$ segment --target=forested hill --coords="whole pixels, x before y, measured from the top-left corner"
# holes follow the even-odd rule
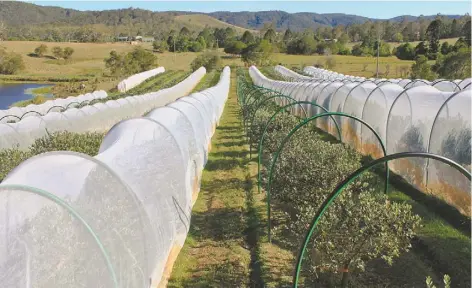
[[[132,25],[139,23],[144,23],[155,28],[166,25],[168,27],[177,28],[183,25],[176,17],[180,15],[197,14],[192,12],[169,11],[165,12],[156,12],[140,9],[129,9],[94,11],[81,11],[57,7],[41,6],[29,3],[14,1],[0,1],[0,21],[10,26],[22,26],[44,24],[77,25],[94,24],[103,24],[109,26]],[[317,28],[321,26],[329,26],[361,24],[367,21],[375,21],[377,20],[354,15],[342,14],[293,13],[278,11],[262,11],[260,12],[216,12],[205,14],[216,19],[233,25],[251,29],[258,29],[263,28],[265,23],[273,23],[276,29],[281,30],[289,28],[295,32],[309,28]],[[393,22],[430,20],[437,16],[425,16],[421,19],[413,16],[399,16],[388,20]],[[205,25],[218,25],[219,21],[212,22],[207,19]],[[459,15],[448,15],[447,18],[459,18]],[[188,28],[192,29],[194,23],[190,23]],[[195,21],[201,21],[202,16]]]
[[[304,13],[289,13],[281,11],[264,11],[260,12],[215,12],[207,14],[220,20],[237,26],[254,29],[263,28],[264,23],[274,23],[277,29],[282,30],[289,28],[294,31],[298,31],[310,28],[316,28],[320,26],[335,26],[342,25],[347,26],[353,24],[361,24],[369,21],[388,20],[392,22],[403,22],[401,21],[415,22],[423,20],[433,20],[437,15],[418,17],[408,15],[398,16],[391,19],[373,19],[361,16],[337,13],[331,13],[323,14],[303,12]],[[452,19],[457,19],[461,17],[460,15],[442,15]]]

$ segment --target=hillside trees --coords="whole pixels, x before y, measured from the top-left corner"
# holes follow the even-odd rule
[[[17,54],[13,52],[8,52],[4,49],[0,47],[0,74],[12,75],[17,73],[25,68],[25,65],[21,55]]]
[[[267,40],[261,40],[259,43],[255,43],[248,46],[242,51],[242,60],[248,65],[258,65],[260,66],[269,65],[271,61],[271,57],[274,49],[273,45]]]
[[[244,42],[240,41],[233,41],[235,42],[231,42],[226,48],[225,46],[224,52],[230,54],[241,55],[242,52],[247,46]]]
[[[58,59],[63,58],[63,49],[61,47],[57,46],[56,46],[51,49],[53,50],[51,50],[55,58]]]
[[[41,44],[41,45],[36,48],[35,47],[34,53],[39,57],[43,57],[48,50],[48,48],[45,44]]]
[[[241,38],[241,41],[246,44],[254,43],[255,42],[255,38],[253,34],[249,31],[246,30],[243,34]]]
[[[377,190],[375,174],[365,173],[346,187],[325,211],[318,223],[306,250],[303,268],[305,280],[305,284],[310,283],[307,287],[322,287],[346,287],[348,275],[363,272],[370,260],[382,259],[391,266],[399,256],[410,248],[410,243],[420,224],[420,217],[414,214],[410,204],[391,202],[386,195]],[[286,144],[278,159],[271,186],[273,237],[279,243],[292,251],[299,251],[300,241],[306,235],[309,225],[327,197],[337,184],[353,171],[360,167],[361,155],[339,143],[331,143],[324,140],[309,126],[299,129]],[[298,122],[294,116],[285,114],[276,118],[266,132],[264,149],[267,153],[268,163],[275,159],[273,153],[289,130]],[[257,142],[263,127],[272,113],[269,109],[260,109],[254,118],[251,131],[252,138]],[[267,174],[263,173],[263,176],[267,184]],[[340,273],[343,279],[339,281]]]
[[[415,62],[412,66],[411,69],[411,78],[414,79],[424,79],[429,80],[431,81],[438,77],[437,76],[433,71],[432,72],[431,65],[427,63],[428,59],[427,57],[423,55],[418,55]]]
[[[405,60],[414,60],[415,56],[415,50],[411,44],[407,42],[407,43],[401,45],[397,47],[396,52],[395,54],[398,59]]]
[[[437,20],[432,21],[428,27],[426,31],[426,34],[428,38],[429,46],[429,53],[428,55],[430,59],[436,59],[439,51],[440,46],[439,43],[440,31],[442,24],[441,20],[439,19],[435,19]]]
[[[205,53],[200,55],[194,59],[190,65],[191,66],[191,70],[194,71],[200,68],[201,67],[205,67],[206,71],[208,72],[219,68],[220,64],[220,59],[219,55],[213,52],[207,52]]]
[[[120,54],[115,51],[111,51],[109,57],[104,59],[105,65],[112,75],[116,76],[120,76],[134,74],[149,70],[154,66],[157,60],[156,56],[140,47],[136,47],[133,51],[126,54]]]
[[[471,77],[471,49],[465,47],[455,52],[451,52],[443,57],[439,58],[437,62],[433,67],[433,70],[442,78],[454,80],[455,79],[463,79]]]

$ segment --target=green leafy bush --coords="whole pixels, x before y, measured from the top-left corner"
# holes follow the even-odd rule
[[[217,53],[210,52],[208,52],[201,55],[200,55],[193,60],[190,66],[191,66],[192,71],[194,71],[198,69],[202,66],[206,68],[207,72],[209,72],[220,67],[220,58]]]
[[[34,54],[35,54],[39,57],[43,57],[46,52],[47,54],[48,48],[45,44],[41,44],[41,45],[36,48],[35,47]]]
[[[410,205],[403,203],[391,203],[380,188],[377,175],[372,173],[365,173],[346,188],[332,204],[320,220],[307,250],[304,267],[310,271],[303,276],[310,281],[318,283],[319,287],[333,287],[339,285],[339,271],[343,269],[349,272],[343,273],[344,282],[349,274],[363,271],[369,261],[381,258],[391,265],[395,259],[410,248],[410,242],[420,224],[420,217],[414,214]],[[286,144],[275,167],[271,188],[273,234],[277,242],[295,252],[300,248],[300,239],[303,239],[314,216],[337,184],[343,180],[352,172],[361,166],[361,155],[341,143],[331,143],[324,140],[321,134],[316,132],[313,123],[298,130]],[[302,120],[290,114],[281,113],[269,127],[264,143],[263,165],[267,168],[263,172],[263,183],[267,184],[267,170],[274,157],[274,153],[287,133]],[[264,125],[275,109],[270,106],[266,109],[258,110],[250,131],[256,143],[260,136]]]
[[[2,181],[9,172],[24,161],[33,156],[43,153],[53,151],[73,151],[93,156],[97,155],[102,141],[105,134],[103,133],[86,133],[82,134],[67,132],[58,132],[36,140],[26,151],[22,151],[16,148],[0,150],[0,181]]]
[[[25,68],[25,65],[21,55],[17,54],[13,52],[8,53],[6,50],[0,48],[0,74],[4,74],[9,75],[15,74]]]

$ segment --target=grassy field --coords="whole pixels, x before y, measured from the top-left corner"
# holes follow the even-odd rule
[[[252,33],[259,33],[258,31],[247,29],[224,22],[210,16],[202,14],[191,14],[187,15],[179,15],[174,17],[174,20],[177,22],[187,26],[191,26],[193,30],[203,30],[205,27],[222,28],[232,27],[237,33],[242,34],[248,30]]]
[[[103,59],[107,57],[111,51],[126,52],[133,50],[135,46],[125,43],[55,43],[27,41],[3,41],[0,45],[10,51],[14,51],[22,56],[25,62],[26,69],[19,74],[11,76],[5,75],[0,76],[0,80],[12,79],[37,80],[45,82],[48,78],[53,79],[84,78],[89,79],[102,78],[105,67]],[[332,69],[342,73],[363,76],[373,76],[375,69],[375,58],[334,55],[336,66]],[[200,53],[187,52],[183,53],[176,53],[167,52],[163,53],[156,53],[159,65],[172,70],[190,70],[190,64]],[[305,65],[324,64],[326,56],[314,55],[310,56],[298,55],[291,55],[275,53],[272,60],[278,64],[303,66]],[[28,56],[37,47],[42,44],[48,45],[49,51],[55,46],[66,47],[72,47],[75,51],[69,63],[59,60],[52,59],[50,51],[42,58]],[[386,65],[390,65],[389,78],[400,76],[400,66],[411,66],[412,62],[400,60],[395,57],[380,58],[380,72],[385,73]],[[244,66],[240,58],[222,57],[222,65]],[[99,88],[108,90],[115,86],[119,79],[108,79],[99,84]],[[151,43],[143,43],[144,48],[151,50]],[[220,56],[228,56],[220,49]]]
[[[445,38],[447,39],[442,39],[440,40],[440,44],[447,42],[452,45],[456,44],[454,43],[460,38]],[[402,44],[407,43],[405,42],[388,42],[391,48],[397,47]],[[351,50],[353,46],[357,44],[361,44],[361,42],[350,42],[352,43],[348,43],[347,46],[347,48],[348,46]],[[412,41],[414,42],[409,42],[414,46],[418,45],[418,44],[422,41]]]
[[[371,77],[375,76],[376,66],[376,57],[360,57],[354,56],[334,55],[335,66],[331,69],[337,72],[356,76]],[[401,60],[393,56],[389,57],[379,57],[379,77],[391,78],[406,77],[405,73],[402,74],[402,70],[408,70],[414,62],[413,61]],[[275,63],[287,66],[297,66],[300,68],[307,65],[325,64],[327,57],[318,55],[290,55],[278,53],[272,57]],[[387,64],[389,67],[389,72],[386,76]]]
[[[247,237],[254,234],[258,229],[252,224],[257,223],[252,204],[247,195],[251,195],[253,184],[248,167],[248,150],[239,116],[238,106],[235,93],[235,71],[232,71],[230,98],[227,103],[220,123],[212,140],[212,148],[202,178],[201,190],[192,212],[192,220],[190,230],[186,242],[175,263],[168,287],[260,287],[257,276],[251,273],[257,260],[256,238]]]

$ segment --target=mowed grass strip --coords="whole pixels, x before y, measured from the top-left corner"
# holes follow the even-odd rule
[[[235,71],[232,71],[230,95],[221,120],[212,139],[212,148],[202,177],[201,190],[192,212],[191,226],[186,242],[175,263],[168,287],[250,287],[252,260],[253,243],[248,243],[248,231],[253,232],[254,225],[249,228],[254,222],[251,212],[252,207],[248,208],[247,194],[252,188],[248,167],[248,146],[245,140],[242,123],[239,117],[239,111],[235,89],[236,85]]]

